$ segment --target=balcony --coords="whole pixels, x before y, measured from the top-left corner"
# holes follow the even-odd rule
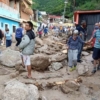
[[[0,3],[0,8],[4,8],[13,13],[18,13],[16,14],[20,13],[16,10],[3,3],[1,1]]]
[[[7,18],[19,20],[20,14],[18,13],[20,12],[16,10],[1,2],[0,3],[0,14],[1,18],[2,16]]]

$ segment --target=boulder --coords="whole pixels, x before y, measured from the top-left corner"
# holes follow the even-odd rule
[[[82,54],[84,56],[88,56],[90,54],[87,52],[83,51]]]
[[[78,65],[77,67],[78,75],[85,75],[85,72],[86,74],[89,70],[88,66],[82,65]]]
[[[69,88],[75,91],[78,91],[80,87],[80,84],[78,82],[72,81],[66,81],[64,85]]]
[[[38,100],[39,96],[38,90],[36,86],[32,85],[26,85],[16,80],[12,80],[12,81],[6,83],[6,88],[5,86],[4,92],[2,98],[2,100]]]
[[[43,45],[43,41],[38,37],[36,37],[35,41],[36,39],[36,44],[41,45]]]
[[[73,90],[69,88],[64,84],[63,85],[62,84],[60,88],[62,92],[66,94],[74,92],[73,91]]]
[[[3,51],[2,52],[0,55],[0,63],[5,66],[9,67],[13,67],[17,64],[21,64],[21,58],[20,53],[21,52],[12,50],[9,48]]]
[[[60,63],[58,62],[54,62],[50,65],[52,66],[49,66],[49,70],[52,71],[56,71],[63,67],[64,66]]]
[[[45,45],[40,48],[38,48],[38,50],[40,53],[44,53],[44,52],[48,51],[48,45],[45,44]]]
[[[32,56],[31,55],[32,68],[36,70],[40,70],[43,71],[48,68],[51,63],[49,60],[49,57],[46,55],[40,54],[36,54]]]
[[[67,54],[59,53],[59,52],[56,54],[50,55],[49,58],[50,56],[50,61],[55,62],[57,62],[67,59]]]

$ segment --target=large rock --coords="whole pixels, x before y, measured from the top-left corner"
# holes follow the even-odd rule
[[[80,88],[80,84],[74,81],[66,81],[65,83],[61,85],[61,91],[66,94],[74,92],[74,91],[78,91]]]
[[[39,96],[38,90],[36,86],[32,85],[26,85],[16,80],[13,80],[7,83],[6,84],[6,88],[5,86],[4,92],[2,98],[2,100],[38,100]]]
[[[73,91],[73,90],[69,88],[64,84],[62,86],[61,84],[61,88],[60,86],[62,92],[66,94],[74,92]]]
[[[43,71],[48,68],[51,63],[49,60],[49,57],[45,55],[41,54],[36,54],[32,56],[31,55],[32,68],[36,70],[40,70]]]
[[[56,53],[58,54],[50,55],[50,61],[55,62],[57,62],[67,59],[67,54],[59,53],[60,52]]]
[[[48,45],[45,44],[45,45],[40,48],[38,48],[38,51],[41,53],[46,53],[44,52],[48,51]]]
[[[54,62],[50,65],[52,66],[49,66],[49,70],[52,71],[56,71],[63,67],[64,66],[60,63],[58,62]]]
[[[1,64],[6,66],[9,67],[13,67],[17,64],[20,64],[21,63],[21,59],[20,52],[19,51],[15,51],[8,48],[9,49],[4,50],[0,55],[0,62]]]
[[[65,87],[66,85],[69,89],[70,88],[75,91],[78,91],[80,87],[80,84],[74,81],[68,81],[66,82],[65,83]]]
[[[36,37],[35,41],[36,39],[36,44],[41,45],[43,45],[43,42],[40,38]]]
[[[77,67],[78,75],[85,75],[85,72],[86,74],[89,70],[88,66],[82,65],[78,65]]]

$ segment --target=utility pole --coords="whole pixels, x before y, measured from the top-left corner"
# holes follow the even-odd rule
[[[63,3],[65,3],[63,16],[63,24],[65,20],[65,16],[66,8],[68,1],[67,0]]]

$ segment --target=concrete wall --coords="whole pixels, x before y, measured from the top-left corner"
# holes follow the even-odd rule
[[[1,28],[4,32],[6,27],[5,28],[5,24],[7,24],[11,34],[13,33],[13,26],[16,26],[17,29],[19,26],[19,22],[18,22],[4,18],[1,17],[0,20],[0,30]]]

